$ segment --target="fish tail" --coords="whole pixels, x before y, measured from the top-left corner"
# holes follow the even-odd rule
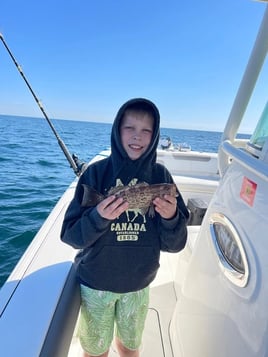
[[[84,207],[91,207],[95,206],[104,199],[104,196],[98,192],[93,188],[85,184],[82,184],[83,188],[83,196],[81,206]]]

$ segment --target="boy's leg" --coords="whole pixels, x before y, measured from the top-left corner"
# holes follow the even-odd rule
[[[107,352],[96,357],[108,357],[109,351],[107,351]],[[97,356],[92,356],[85,352],[83,353],[83,357],[95,357]]]
[[[85,356],[99,356],[104,357],[108,356],[110,345],[113,338],[115,314],[115,306],[117,295],[109,292],[91,289],[83,285],[80,286],[81,295],[81,310],[78,330],[81,346],[85,352]]]
[[[149,300],[149,289],[148,287],[139,291],[125,294],[122,294],[116,305],[116,326],[117,344],[120,355],[120,357],[124,357],[128,356],[135,357],[139,356],[138,350],[141,344],[143,331],[148,310]]]
[[[134,350],[131,350],[125,347],[120,340],[116,337],[116,344],[118,352],[120,357],[139,357],[139,351],[138,349]],[[87,357],[86,355],[85,357]]]

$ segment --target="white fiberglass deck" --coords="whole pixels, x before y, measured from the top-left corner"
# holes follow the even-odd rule
[[[75,327],[79,311],[79,291],[72,264],[76,251],[60,241],[60,231],[65,211],[73,195],[75,187],[75,181],[60,200],[42,227],[1,290],[0,303],[0,309],[1,353],[6,356],[23,355],[29,357],[51,357],[75,356],[80,357],[82,353],[76,334]],[[175,274],[177,263],[178,254],[162,253],[159,272],[151,287],[150,309],[147,318],[141,353],[141,357],[173,357],[169,334],[169,326],[177,299],[177,292],[180,287],[175,283],[178,272]],[[194,178],[174,176],[175,181],[187,203],[188,198],[201,198],[209,202],[218,184],[216,179]],[[189,240],[183,254],[187,257],[187,250],[191,249],[196,233],[195,226],[189,227]],[[185,267],[180,258],[179,272],[183,273]],[[116,352],[112,347],[110,357],[117,356]],[[16,335],[16,344],[11,343]],[[36,326],[33,330],[32,326]]]
[[[178,258],[181,253],[170,254],[172,253],[161,253],[160,266],[157,276],[151,285],[150,292],[150,306],[147,317],[143,336],[143,340],[140,352],[140,357],[174,357],[171,344],[170,345],[169,328],[170,322],[174,311],[177,300],[177,295],[176,291],[180,288],[176,284],[176,277],[178,265]],[[184,256],[190,255],[190,251],[199,232],[199,226],[188,226],[188,242]],[[68,357],[82,357],[83,353],[75,330],[69,352]],[[119,356],[113,343],[110,350],[109,357],[117,357]],[[180,274],[184,274],[183,269],[184,269],[183,265],[180,265]]]

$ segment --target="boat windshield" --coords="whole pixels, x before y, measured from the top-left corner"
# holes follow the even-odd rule
[[[249,146],[248,147],[249,151],[259,157],[258,152],[260,153],[264,147],[265,144],[268,140],[268,101],[260,118],[256,128],[249,142]]]

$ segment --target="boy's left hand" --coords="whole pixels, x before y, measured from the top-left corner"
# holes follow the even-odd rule
[[[164,198],[161,198],[157,197],[153,202],[153,203],[155,207],[155,211],[159,213],[162,218],[166,219],[170,219],[174,217],[176,213],[177,207],[177,201],[175,197],[169,195],[165,195]]]

